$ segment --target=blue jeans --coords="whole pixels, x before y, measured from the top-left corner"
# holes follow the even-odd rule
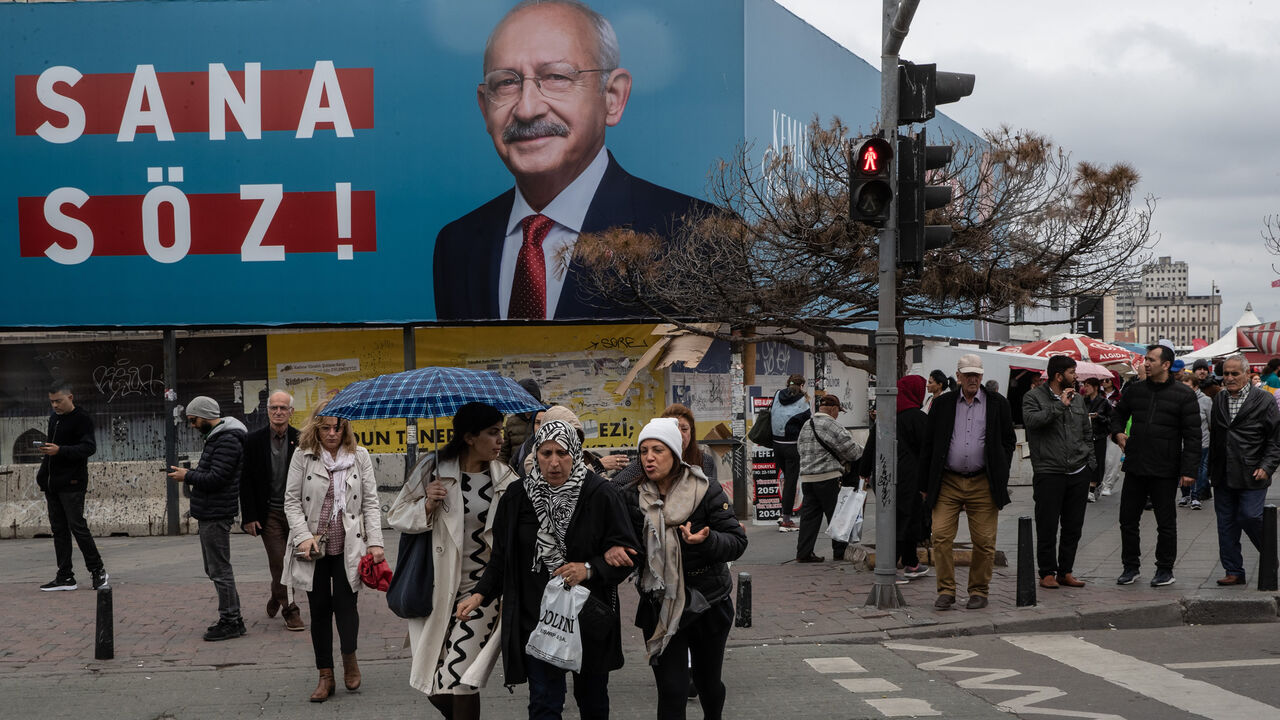
[[[1260,550],[1262,542],[1263,508],[1267,492],[1265,488],[1253,490],[1234,489],[1220,485],[1216,488],[1214,505],[1217,518],[1220,560],[1226,574],[1245,578],[1241,545],[1241,530],[1247,535],[1255,547]]]
[[[529,720],[561,720],[566,695],[566,671],[525,654],[525,660],[530,696],[528,708]],[[574,695],[582,720],[607,720],[609,716],[608,673],[574,673]]]
[[[1208,494],[1210,486],[1210,481],[1208,475],[1208,460],[1209,448],[1202,448],[1198,474],[1194,485],[1190,487],[1181,487],[1181,493],[1182,497],[1189,497],[1199,500],[1203,500]]]

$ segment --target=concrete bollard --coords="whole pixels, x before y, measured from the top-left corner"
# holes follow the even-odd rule
[[[1277,507],[1273,505],[1266,505],[1263,511],[1262,545],[1260,554],[1257,589],[1261,591],[1274,591],[1278,590],[1277,575],[1278,566],[1277,557]]]
[[[1037,602],[1035,556],[1032,526],[1032,518],[1028,516],[1021,516],[1018,520],[1017,583],[1016,592],[1016,603],[1017,607],[1035,606]]]
[[[735,621],[735,627],[748,628],[752,626],[752,582],[751,575],[746,572],[740,572],[738,576],[738,588],[737,609]]]
[[[97,591],[97,614],[95,652],[95,660],[109,660],[114,658],[113,607],[112,589],[109,585],[105,585]]]

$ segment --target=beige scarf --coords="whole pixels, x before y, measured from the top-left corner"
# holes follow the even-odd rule
[[[686,594],[682,558],[682,542],[679,530],[702,500],[709,487],[708,481],[699,469],[684,464],[682,475],[672,485],[664,502],[655,482],[646,478],[638,487],[640,506],[645,518],[643,539],[647,554],[646,564],[640,576],[640,590],[645,593],[662,593],[657,625],[652,636],[646,639],[646,649],[650,660],[660,655],[679,628],[679,623],[684,610]]]

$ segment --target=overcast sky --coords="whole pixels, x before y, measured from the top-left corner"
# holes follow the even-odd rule
[[[922,0],[900,54],[903,58],[977,76],[974,95],[942,109],[975,132],[1005,124],[1045,133],[1078,160],[1104,164],[1126,161],[1143,176],[1138,193],[1158,198],[1153,227],[1162,237],[1154,252],[1189,262],[1191,294],[1207,294],[1215,281],[1223,295],[1222,320],[1224,330],[1237,320],[1247,301],[1264,321],[1280,320],[1280,288],[1269,287],[1280,259],[1267,253],[1260,238],[1264,217],[1280,210],[1280,7],[1276,0],[1074,0],[1068,3],[1027,0]],[[878,67],[881,0],[778,0],[785,7]]]

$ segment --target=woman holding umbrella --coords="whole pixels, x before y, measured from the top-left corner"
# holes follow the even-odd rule
[[[707,720],[721,719],[726,693],[721,678],[725,646],[733,622],[732,583],[727,563],[742,556],[748,541],[720,484],[709,482],[701,470],[681,461],[684,442],[676,418],[655,418],[639,434],[639,450],[644,476],[624,493],[637,533],[645,542],[637,583],[640,595],[635,621],[646,637],[646,649],[658,689],[657,718],[664,720],[684,718],[691,676]],[[612,550],[606,560],[628,571],[633,563],[626,551]]]
[[[362,683],[356,657],[359,618],[357,610],[358,570],[360,559],[368,553],[375,564],[384,560],[380,508],[369,451],[359,446],[348,420],[322,414],[326,404],[319,404],[300,433],[297,447],[290,464],[284,496],[284,511],[289,527],[289,545],[296,553],[287,553],[283,575],[292,595],[297,588],[307,592],[311,615],[310,629],[319,681],[309,700],[322,703],[335,692],[334,665],[332,650],[334,623],[338,628],[346,689],[356,691]]]
[[[388,515],[390,525],[404,533],[431,533],[434,580],[431,588],[433,612],[429,617],[408,619],[412,658],[409,685],[428,695],[428,699],[448,720],[468,720],[480,717],[479,689],[485,685],[500,650],[501,623],[497,604],[462,619],[450,614],[457,601],[470,595],[492,559],[494,508],[517,475],[498,458],[503,442],[503,414],[487,403],[473,402],[461,406],[453,418],[453,437],[438,453],[427,455],[414,469]]]
[[[530,683],[529,718],[560,718],[566,694],[566,671],[528,655],[524,649],[538,621],[543,592],[552,576],[562,578],[566,586],[583,585],[591,596],[579,617],[582,652],[582,671],[574,674],[574,694],[582,719],[609,717],[608,673],[623,666],[616,587],[631,571],[605,563],[604,553],[612,547],[639,548],[621,497],[608,483],[584,464],[582,445],[576,430],[565,421],[544,421],[534,437],[536,463],[526,479],[511,484],[496,510],[492,557],[473,594],[457,604],[456,618],[465,619],[501,597],[502,651],[506,684]]]

